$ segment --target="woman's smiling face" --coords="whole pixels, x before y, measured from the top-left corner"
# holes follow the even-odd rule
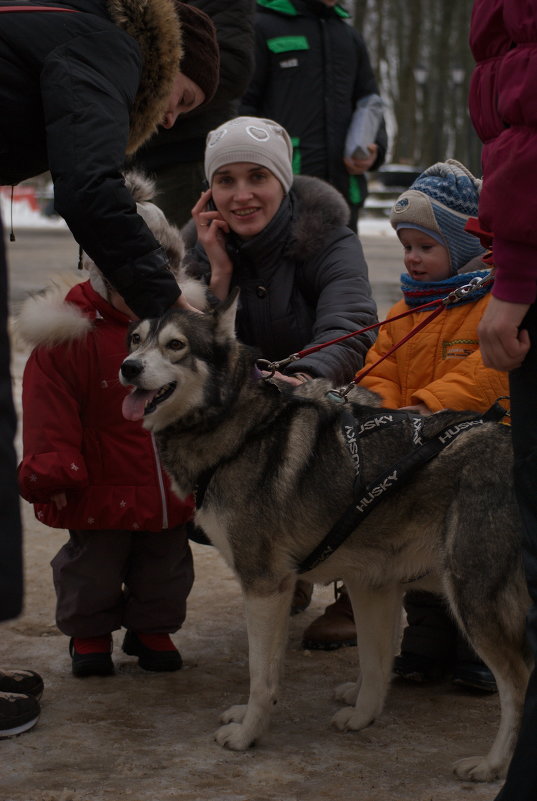
[[[243,239],[251,238],[261,232],[272,219],[278,210],[285,193],[280,182],[268,168],[253,163],[236,162],[221,166],[214,174],[211,187],[213,201],[220,214],[234,232]]]

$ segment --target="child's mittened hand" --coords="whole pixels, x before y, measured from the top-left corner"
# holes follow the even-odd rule
[[[57,509],[60,510],[64,508],[67,504],[66,496],[65,492],[57,493],[51,497],[51,501],[55,504]]]

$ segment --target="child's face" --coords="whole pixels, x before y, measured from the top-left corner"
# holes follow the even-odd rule
[[[444,280],[452,275],[448,250],[435,239],[419,230],[418,229],[400,229],[398,235],[404,249],[404,261],[405,267],[410,276],[416,281],[431,282]]]

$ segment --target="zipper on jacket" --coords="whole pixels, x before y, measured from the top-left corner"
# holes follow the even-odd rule
[[[157,476],[161,498],[162,512],[162,529],[169,529],[168,510],[162,470],[155,439],[153,433],[151,433],[151,440],[155,458]]]

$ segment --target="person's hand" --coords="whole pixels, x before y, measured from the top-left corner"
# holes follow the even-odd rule
[[[378,154],[378,145],[374,143],[367,145],[370,156],[364,159],[358,159],[350,157],[344,158],[344,163],[348,173],[352,175],[357,175],[362,174],[369,170],[376,161]]]
[[[504,301],[492,296],[478,327],[478,333],[483,362],[486,367],[504,371],[508,371],[518,368],[522,363],[530,347],[530,338],[527,330],[518,330],[520,325],[528,310],[530,304],[515,303]]]
[[[201,193],[200,197],[192,209],[191,213],[196,225],[198,239],[202,244],[207,253],[217,242],[222,249],[224,242],[224,234],[229,233],[229,226],[222,218],[219,211],[208,207],[209,202],[212,196],[212,190],[209,189]]]
[[[174,303],[171,308],[177,308],[194,312],[201,314],[204,314],[201,310],[191,305],[187,300],[183,294],[181,294]]]
[[[220,300],[224,300],[229,292],[233,266],[225,247],[225,235],[229,233],[229,227],[217,210],[207,208],[213,192],[209,189],[202,193],[199,199],[192,209],[192,215],[196,225],[198,240],[203,246],[211,266],[211,277],[209,287],[212,293]]]
[[[282,373],[276,370],[272,376],[272,377],[281,380],[294,386],[299,386],[301,385],[311,378],[311,377],[304,373],[300,373],[296,375],[287,375]],[[264,377],[271,375],[268,371],[261,371]]]
[[[60,510],[64,508],[67,504],[66,496],[65,492],[59,492],[52,496],[50,500],[54,503],[57,509]]]

